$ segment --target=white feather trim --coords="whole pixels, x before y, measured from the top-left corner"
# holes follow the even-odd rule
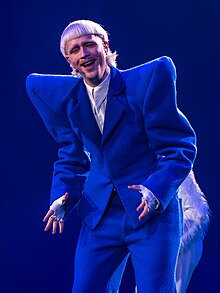
[[[178,196],[182,199],[183,215],[183,235],[181,239],[181,250],[185,250],[188,246],[189,247],[195,237],[201,237],[203,238],[208,228],[209,221],[210,215],[210,210],[205,196],[201,189],[196,181],[193,171],[192,170],[179,188]]]

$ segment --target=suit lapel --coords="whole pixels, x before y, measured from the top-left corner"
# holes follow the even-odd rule
[[[119,70],[115,68],[111,68],[111,77],[107,99],[107,103],[105,116],[105,120],[103,132],[103,136],[101,133],[94,116],[86,89],[82,79],[80,80],[78,84],[73,90],[71,94],[73,99],[78,100],[74,109],[72,113],[70,113],[70,117],[73,122],[85,136],[89,139],[94,143],[99,146],[105,142],[126,112],[126,101],[124,91],[124,83],[121,76]]]
[[[70,115],[71,118],[74,123],[84,135],[97,145],[100,145],[102,136],[94,116],[86,89],[84,84],[82,80],[79,83],[78,87],[74,89],[72,93],[72,97],[78,100],[78,102],[72,113]]]
[[[118,69],[114,68],[111,68],[111,78],[107,99],[107,105],[106,109],[104,127],[102,139],[102,144],[105,143],[108,138],[112,132],[126,112],[126,107],[125,105],[126,99],[124,91],[125,86],[120,73]]]

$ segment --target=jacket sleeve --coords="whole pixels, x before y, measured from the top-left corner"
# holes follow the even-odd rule
[[[177,107],[176,96],[176,73],[174,65],[170,58],[166,57],[162,57],[157,62],[154,68],[148,88],[144,99],[143,108],[145,127],[149,140],[151,149],[157,155],[157,164],[156,171],[142,184],[152,191],[160,202],[159,212],[163,211],[169,203],[174,194],[176,194],[179,186],[186,177],[192,168],[196,153],[196,149],[195,142],[196,142],[195,133],[184,115],[180,111]]]
[[[84,149],[82,142],[76,132],[72,129],[67,115],[65,116],[60,113],[48,102],[51,97],[48,100],[46,96],[51,94],[49,90],[45,91],[45,87],[42,91],[41,89],[44,85],[44,79],[42,76],[38,77],[38,75],[30,75],[27,79],[26,86],[28,94],[32,102],[42,119],[46,127],[59,146],[58,159],[54,164],[54,168],[50,199],[50,204],[55,200],[67,192],[69,193],[68,210],[70,210],[78,201],[80,199],[84,183],[87,176],[87,172],[89,171],[90,163],[88,156]],[[53,85],[53,80],[50,80],[52,87]]]

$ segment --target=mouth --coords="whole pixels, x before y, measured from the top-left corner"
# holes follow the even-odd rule
[[[90,66],[94,64],[96,60],[95,59],[93,60],[89,60],[80,64],[80,66],[84,67],[85,68]]]

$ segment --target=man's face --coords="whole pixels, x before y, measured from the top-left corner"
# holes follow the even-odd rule
[[[87,84],[94,87],[101,83],[105,78],[110,70],[109,66],[107,64],[106,59],[106,55],[108,51],[108,43],[103,43],[102,39],[98,36],[94,35],[85,35],[71,40],[66,44],[66,53],[67,51],[66,59],[74,69],[78,70],[84,79]]]

